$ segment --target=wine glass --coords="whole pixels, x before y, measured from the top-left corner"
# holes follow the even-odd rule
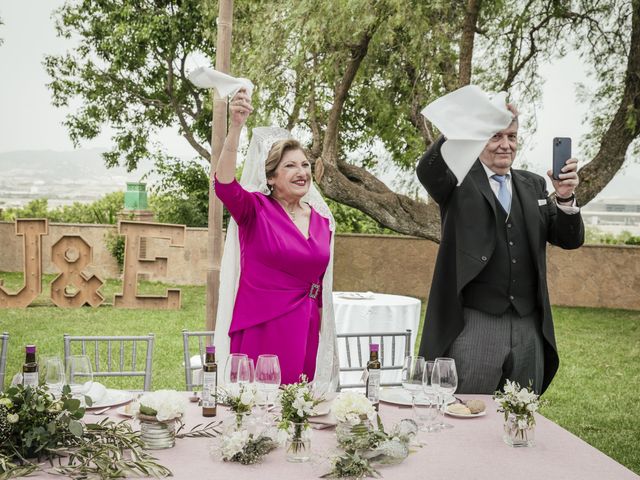
[[[41,381],[46,384],[51,394],[55,397],[60,396],[62,391],[63,386],[65,383],[65,369],[61,359],[57,356],[45,356],[40,359],[41,366],[40,373]]]
[[[404,362],[401,374],[401,382],[404,389],[408,391],[411,396],[411,400],[412,406],[415,402],[415,396],[422,388],[422,383],[423,373],[425,369],[425,359],[421,356],[407,356],[404,361]]]
[[[66,380],[71,390],[72,396],[79,399],[84,407],[85,401],[85,395],[87,395],[93,384],[93,373],[90,358],[85,355],[72,355],[67,358],[66,373]]]
[[[249,365],[249,359],[246,354],[232,353],[226,359],[224,383],[230,394],[237,396],[244,385],[250,383],[251,377],[251,368]]]
[[[265,410],[264,415],[267,416],[267,412],[270,405],[270,396],[277,391],[281,383],[281,371],[278,356],[276,355],[265,354],[258,356],[255,373],[255,385],[257,389],[265,398]]]
[[[437,357],[435,361],[431,382],[438,395],[438,399],[443,413],[449,397],[453,395],[457,387],[458,378],[454,359],[445,357]],[[453,425],[441,421],[440,426],[442,428],[453,428]]]

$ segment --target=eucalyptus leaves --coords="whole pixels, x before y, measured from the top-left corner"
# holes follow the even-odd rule
[[[156,462],[154,458],[145,452],[138,434],[125,422],[118,423],[107,419],[95,424],[81,422],[85,412],[79,400],[71,397],[69,386],[65,386],[59,399],[54,398],[45,387],[25,387],[18,385],[11,387],[0,395],[0,478],[11,478],[24,475],[40,470],[45,470],[49,473],[66,475],[75,478],[122,478],[133,475],[158,477],[171,475],[170,471]],[[45,468],[37,463],[44,459],[49,460],[51,467]]]

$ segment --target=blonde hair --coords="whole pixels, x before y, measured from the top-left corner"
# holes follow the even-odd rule
[[[299,150],[308,158],[307,154],[298,141],[294,139],[283,139],[275,142],[272,146],[265,162],[265,168],[266,178],[268,179],[273,177],[277,168],[286,152],[292,150]]]

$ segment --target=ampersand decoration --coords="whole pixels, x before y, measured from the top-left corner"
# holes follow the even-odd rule
[[[103,303],[105,297],[98,291],[104,283],[98,276],[83,273],[84,269],[92,262],[92,248],[80,235],[64,235],[52,247],[52,261],[61,272],[51,283],[51,298],[54,304],[60,307],[79,307],[86,305],[96,307]]]

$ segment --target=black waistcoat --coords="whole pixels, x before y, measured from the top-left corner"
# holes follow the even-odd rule
[[[498,200],[494,198],[496,209],[496,228],[497,236],[495,249],[485,268],[463,289],[462,293],[464,306],[496,315],[502,315],[511,305],[521,317],[528,314],[536,308],[537,288],[537,277],[535,267],[532,260],[529,243],[524,221],[523,213],[516,188],[513,188],[511,211],[508,217]]]

